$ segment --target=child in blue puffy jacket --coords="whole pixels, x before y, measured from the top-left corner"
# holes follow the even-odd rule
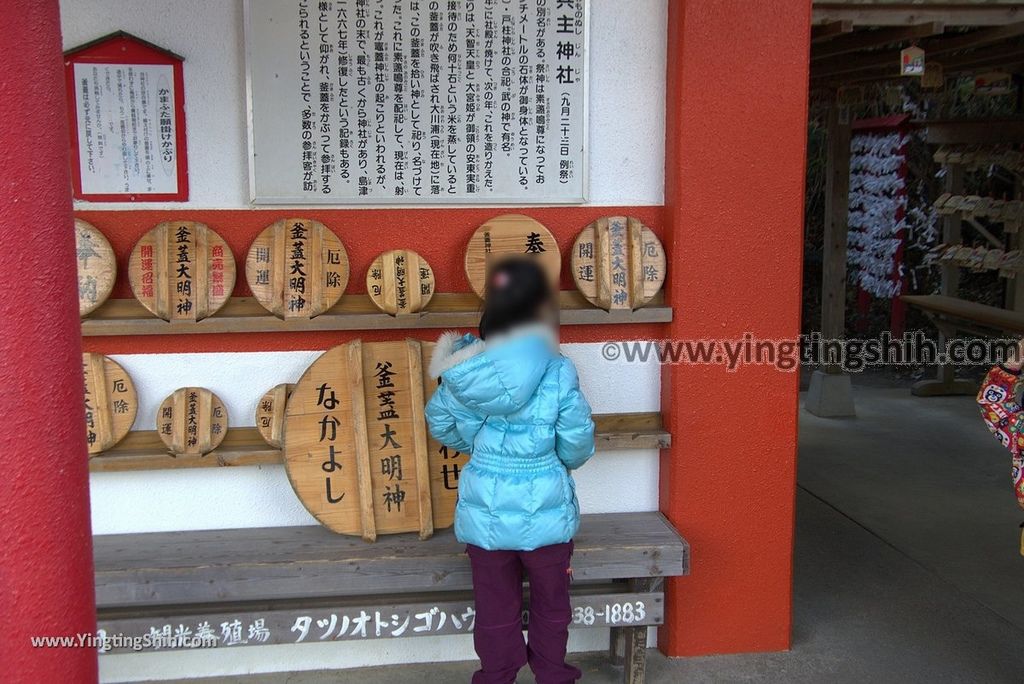
[[[594,425],[572,362],[559,354],[557,340],[557,303],[544,273],[534,260],[516,257],[497,264],[488,275],[484,310],[479,327],[480,337],[447,332],[439,340],[429,367],[432,376],[442,381],[425,409],[430,432],[439,442],[472,456],[460,475],[455,521],[455,536],[466,544],[472,567],[476,613],[473,641],[482,666],[473,676],[473,684],[510,684],[519,670],[528,661],[539,684],[566,684],[581,678],[581,672],[564,661],[570,620],[569,586],[572,539],[579,526],[579,507],[570,470],[580,467],[594,454]],[[531,598],[527,646],[522,635],[522,583],[524,570],[529,577]]]

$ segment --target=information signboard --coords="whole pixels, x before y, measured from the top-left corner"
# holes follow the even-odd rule
[[[441,203],[581,203],[586,195],[586,138],[587,4],[584,0],[320,0],[247,0],[245,7],[252,195],[256,203],[436,204]]]

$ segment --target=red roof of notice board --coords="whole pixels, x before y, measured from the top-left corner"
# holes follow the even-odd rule
[[[912,117],[908,114],[900,114],[880,117],[856,120],[851,124],[851,130],[891,129],[911,125],[910,118]]]
[[[119,39],[128,42],[133,42],[151,50],[155,51],[179,61],[184,61],[183,57],[169,50],[149,42],[125,31],[116,31],[89,42],[68,50],[63,53],[64,58],[83,52],[100,45],[105,45],[111,42]]]

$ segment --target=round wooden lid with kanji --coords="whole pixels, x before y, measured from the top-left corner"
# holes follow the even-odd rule
[[[661,242],[653,231],[634,217],[610,216],[601,218],[585,227],[576,238],[571,257],[572,274],[577,287],[589,302],[606,310],[630,310],[643,307],[660,291],[666,277],[666,257]]]
[[[199,321],[213,314],[227,302],[233,290],[236,275],[234,258],[225,241],[214,231],[201,223],[189,221],[174,221],[159,224],[143,236],[134,247],[129,262],[129,279],[134,296],[153,314],[167,321]]]
[[[87,352],[82,355],[83,370],[85,383],[85,417],[88,451],[90,455],[99,453],[112,447],[127,435],[134,423],[138,407],[137,395],[133,382],[125,369],[107,356]]]
[[[256,426],[261,436],[268,444],[277,448],[282,448],[284,444],[284,433],[285,415],[288,398],[295,386],[294,384],[284,383],[277,385],[265,393],[258,402],[255,417]]]
[[[223,402],[210,390],[198,387],[184,387],[176,390],[161,403],[157,413],[157,431],[162,441],[172,453],[193,455],[204,454],[217,448],[224,438],[228,428],[228,415]]]
[[[472,289],[480,297],[484,296],[487,271],[491,263],[504,257],[521,256],[537,258],[550,279],[553,286],[557,291],[561,265],[561,254],[555,238],[545,226],[530,217],[517,214],[506,214],[492,218],[477,229],[470,239],[465,255],[465,273]]]
[[[75,226],[80,316],[84,317],[95,310],[108,299],[115,283],[117,270],[115,254],[108,240],[97,228],[85,221],[77,218],[74,221]]]
[[[366,279],[367,290],[371,299],[378,308],[387,313],[394,315],[418,312],[428,304],[434,292],[434,276],[428,262],[413,250],[390,250],[376,257],[367,272]]]
[[[307,369],[288,398],[284,434],[284,467],[298,499],[319,522],[337,533],[358,535],[370,541],[383,534],[417,531],[422,539],[430,536],[435,529],[452,525],[460,475],[469,455],[447,450],[428,435],[423,409],[436,386],[424,368],[434,345],[408,340],[364,343],[358,339],[326,351]]]
[[[341,297],[349,280],[349,260],[343,242],[321,222],[300,218],[281,219],[265,228],[250,246],[246,261],[246,278],[252,293],[262,306],[279,318],[311,318],[328,311]]]

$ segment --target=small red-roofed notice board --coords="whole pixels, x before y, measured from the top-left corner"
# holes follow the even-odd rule
[[[124,32],[117,32],[68,51],[64,57],[71,143],[72,179],[75,199],[97,202],[183,201],[188,200],[188,186],[184,102],[183,59],[171,52]]]

